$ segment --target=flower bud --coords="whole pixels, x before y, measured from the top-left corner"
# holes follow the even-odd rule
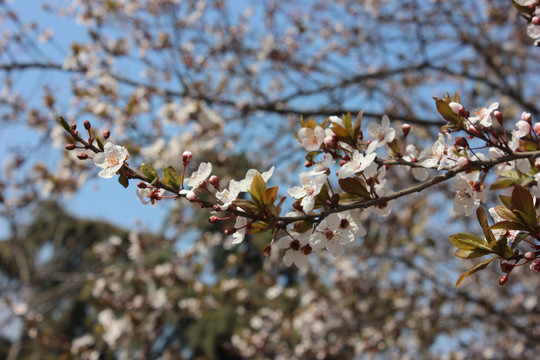
[[[535,123],[534,128],[535,133],[540,136],[540,123]]]
[[[448,104],[451,109],[456,115],[460,115],[460,114],[464,109],[463,105],[460,104],[456,102],[451,102]]]
[[[209,218],[209,222],[211,223],[215,223],[219,221],[219,218],[216,216],[210,216]]]
[[[220,191],[219,180],[219,179],[216,175],[212,175],[209,180],[210,183],[213,187],[219,191]]]
[[[70,151],[75,149],[76,148],[75,144],[66,144],[65,147],[66,150],[70,150]]]
[[[88,159],[88,155],[85,153],[81,153],[77,154],[77,156],[80,160],[84,160]]]
[[[534,252],[530,251],[529,251],[524,254],[524,258],[528,260],[532,260],[536,257]]]
[[[336,148],[337,146],[337,142],[334,136],[326,136],[324,139],[324,143],[326,147],[331,148]]]
[[[190,201],[197,201],[198,199],[198,198],[197,194],[193,191],[189,191],[186,195],[186,199]]]
[[[110,130],[106,129],[108,130],[104,130],[103,132],[103,136],[105,140],[108,140],[109,139],[111,132],[110,134]]]
[[[213,206],[213,210],[216,211],[220,211],[222,210],[220,206],[216,204],[214,205]]]
[[[522,112],[521,116],[521,120],[528,122],[530,124],[532,124],[532,117],[530,113],[523,111],[525,112]]]
[[[403,136],[406,137],[407,137],[410,132],[411,128],[412,127],[408,124],[403,124],[402,127]]]
[[[499,285],[504,285],[508,280],[509,276],[508,275],[504,275],[500,278],[499,283]]]
[[[144,189],[148,187],[148,186],[145,182],[141,181],[140,180],[137,184],[137,187],[141,189]]]
[[[502,114],[499,110],[495,110],[494,113],[494,115],[497,120],[501,125],[503,121],[503,116]]]
[[[238,230],[235,228],[229,228],[224,230],[224,234],[227,236],[229,236],[235,233]]]
[[[182,155],[183,165],[186,166],[187,166],[192,159],[193,154],[189,151],[184,151]]]
[[[267,246],[263,251],[262,253],[264,257],[268,258],[269,256],[270,258],[271,250],[271,246]]]
[[[530,266],[530,269],[535,272],[540,272],[540,259],[536,259],[534,260],[533,260]]]
[[[469,166],[470,162],[471,161],[467,158],[463,157],[459,157],[459,158],[457,162],[458,164],[461,168],[465,168]]]
[[[534,16],[531,21],[534,25],[540,25],[540,17],[538,16]]]
[[[89,131],[91,128],[91,124],[88,120],[84,120],[83,124],[84,124],[85,129]]]
[[[70,125],[72,131],[74,131],[78,128],[77,127],[76,123],[72,123],[71,126]]]

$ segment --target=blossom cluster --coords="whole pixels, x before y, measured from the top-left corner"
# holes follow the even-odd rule
[[[433,144],[420,150],[413,144],[407,142],[411,127],[407,124],[402,125],[400,134],[392,126],[388,116],[383,116],[380,123],[372,122],[365,127],[366,137],[362,128],[362,112],[353,120],[350,115],[328,117],[321,125],[311,120],[303,121],[296,137],[306,152],[306,170],[298,174],[300,184],[287,189],[286,193],[294,200],[293,211],[281,217],[281,209],[285,196],[278,200],[279,187],[266,187],[276,167],[261,173],[253,168],[240,180],[231,179],[227,188],[222,188],[219,178],[212,174],[212,163],[203,161],[189,177],[185,172],[194,155],[188,151],[182,154],[183,172],[170,167],[164,168],[162,179],[151,165],[143,164],[138,171],[130,168],[127,162],[129,155],[126,149],[109,141],[102,143],[93,158],[94,163],[102,169],[98,176],[109,178],[118,173],[123,184],[133,178],[139,178],[137,194],[143,203],[154,203],[162,199],[184,197],[190,201],[212,209],[211,222],[235,220],[234,226],[225,229],[233,245],[241,243],[247,235],[272,231],[272,241],[262,253],[269,255],[272,246],[277,238],[277,248],[284,250],[283,262],[288,266],[294,264],[300,268],[308,266],[311,253],[326,251],[337,257],[359,237],[365,236],[367,232],[362,223],[371,215],[388,216],[398,198],[425,189],[453,177],[455,193],[453,208],[454,214],[469,216],[483,203],[487,203],[486,178],[493,167],[499,179],[494,184],[497,189],[526,183],[534,195],[539,194],[540,162],[532,161],[540,155],[536,152],[540,147],[540,124],[532,124],[531,114],[524,112],[509,135],[504,129],[502,113],[498,109],[499,103],[469,111],[462,105],[457,92],[452,98],[448,95],[441,99],[435,99],[438,111],[448,122]],[[392,171],[409,171],[417,183],[408,188],[392,191],[385,176]],[[526,259],[520,251],[511,257],[506,249],[490,247],[488,253],[494,253],[505,259],[523,260],[536,269],[536,254]],[[508,244],[512,244],[516,235],[509,228],[503,233]],[[501,221],[493,207],[490,211],[496,221]],[[63,123],[66,130],[73,132],[73,128]],[[80,159],[86,159],[89,155],[81,154]],[[463,132],[467,137],[454,135]],[[165,192],[173,193],[165,197]]]

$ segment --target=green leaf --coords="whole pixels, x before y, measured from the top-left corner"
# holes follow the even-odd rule
[[[495,238],[492,232],[489,228],[489,225],[487,221],[487,216],[485,210],[481,207],[479,207],[476,212],[478,220],[482,229],[483,230],[486,241],[490,244],[495,241]]]
[[[512,230],[518,230],[529,231],[528,227],[524,225],[519,222],[505,221],[501,221],[491,226],[490,229],[495,230],[507,230],[505,229]]]
[[[481,257],[489,254],[493,252],[480,249],[469,250],[461,249],[457,249],[455,252],[455,256],[456,256],[463,259],[469,259]]]
[[[71,128],[70,126],[62,116],[59,116],[58,119],[59,124],[67,131],[71,133]]]
[[[241,199],[236,199],[232,201],[232,204],[236,205],[236,206],[241,208],[247,212],[253,212],[257,210],[257,206],[250,201],[249,200]]]
[[[460,96],[458,90],[456,90],[453,97],[452,101],[457,103],[461,104]]]
[[[120,175],[118,179],[118,182],[125,188],[127,188],[129,184],[129,181],[127,177],[123,175]]]
[[[460,249],[468,250],[481,249],[488,251],[491,251],[488,242],[484,239],[472,234],[464,233],[460,233],[449,236],[450,240],[453,245]]]
[[[474,266],[471,270],[467,272],[462,274],[458,279],[456,283],[456,287],[468,276],[486,268],[489,264],[491,262],[496,259],[498,258],[496,257],[492,257],[494,258],[487,259],[481,262]]]
[[[506,207],[502,206],[496,206],[494,209],[497,214],[502,218],[509,221],[516,222],[520,222],[520,220],[511,210]]]
[[[508,247],[507,243],[507,239],[503,237],[502,237],[494,243],[492,247],[493,252],[507,260],[509,260],[513,258],[514,257],[514,253],[510,247]]]
[[[532,228],[536,225],[536,213],[533,198],[529,191],[519,185],[515,186],[511,196],[511,201],[514,208],[522,212],[524,216],[524,220],[526,221],[528,226]]]
[[[149,164],[145,163],[141,164],[140,168],[143,173],[150,181],[151,182],[158,177],[156,170]]]
[[[265,210],[265,205],[263,199],[263,195],[266,188],[266,184],[264,180],[259,172],[255,172],[255,173],[249,192],[255,205],[261,210]]]
[[[346,130],[349,137],[354,138],[354,131],[353,129],[351,115],[349,111],[346,115],[342,116],[344,126]]]
[[[489,189],[492,190],[498,190],[507,188],[511,187],[515,185],[517,180],[515,179],[501,179],[497,181],[496,181],[491,185]]]
[[[99,137],[95,137],[96,140],[99,148],[100,150],[104,151],[104,144],[100,138]]]
[[[169,186],[176,190],[179,190],[180,188],[181,181],[177,171],[174,167],[170,166],[169,166],[163,169],[163,183],[164,183]]]
[[[365,187],[363,182],[356,178],[345,178],[343,179],[339,179],[338,182],[342,190],[347,193],[357,195],[363,199],[367,199],[371,197],[368,191]]]
[[[511,203],[511,197],[504,195],[499,195],[499,198],[504,206],[508,207],[506,208],[510,207]]]

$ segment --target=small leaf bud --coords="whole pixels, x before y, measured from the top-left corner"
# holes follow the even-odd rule
[[[110,134],[110,130],[106,129],[108,130],[104,130],[103,132],[103,136],[105,140],[108,140],[109,139],[111,132]]]
[[[216,189],[219,191],[220,191],[219,183],[219,179],[216,175],[212,175],[209,180],[210,184]]]
[[[411,128],[412,127],[408,124],[403,124],[402,127],[403,136],[406,137],[407,137],[410,132]]]
[[[524,254],[524,258],[528,260],[532,260],[535,259],[535,255],[534,252],[530,251],[529,251]]]
[[[89,131],[91,128],[91,124],[88,120],[84,120],[83,125],[84,123],[84,128]]]
[[[235,233],[238,230],[235,228],[229,228],[224,230],[224,234],[227,236],[229,236]]]
[[[65,147],[65,149],[70,151],[75,149],[76,148],[75,144],[66,144]]]
[[[210,216],[209,218],[209,222],[211,223],[215,223],[219,221],[220,219],[216,216]]]
[[[71,130],[74,131],[78,128],[77,127],[76,123],[73,122],[71,125]]]
[[[141,189],[144,189],[148,187],[146,183],[142,181],[140,181],[137,183],[137,187]]]
[[[88,159],[88,155],[85,153],[81,153],[77,154],[77,156],[80,160],[84,160]]]
[[[182,155],[183,165],[186,166],[187,166],[192,159],[193,154],[189,151],[184,151]]]
[[[504,285],[508,280],[509,276],[508,275],[504,275],[500,278],[499,283],[499,285]]]

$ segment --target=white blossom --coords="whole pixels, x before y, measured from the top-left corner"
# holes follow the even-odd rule
[[[340,227],[341,223],[341,219],[337,214],[333,213],[323,219],[311,236],[309,241],[312,247],[317,250],[325,248],[334,255],[339,255],[344,247],[348,245],[354,241],[355,237],[352,230]]]
[[[198,187],[207,179],[210,174],[212,170],[212,164],[209,162],[205,163],[201,163],[197,171],[193,173],[190,177],[184,180],[185,184],[193,188],[197,188]]]
[[[125,161],[129,158],[129,154],[126,148],[122,146],[118,146],[111,142],[107,142],[104,146],[104,151],[94,155],[93,160],[94,164],[103,169],[97,174],[103,178],[110,178],[114,176],[117,172],[123,166]]]
[[[307,232],[300,234],[293,232],[291,232],[290,235],[280,238],[277,243],[277,247],[280,249],[287,249],[283,259],[284,264],[289,267],[294,263],[298,268],[302,268],[308,265],[308,254],[311,249],[305,248],[309,241],[310,233],[311,232]]]
[[[303,146],[305,150],[309,151],[313,151],[318,150],[323,142],[325,137],[325,131],[321,126],[317,126],[313,129],[306,127],[301,128],[298,133],[298,137]]]
[[[319,174],[313,179],[309,173],[304,172],[300,174],[300,186],[297,186],[288,190],[289,195],[296,199],[302,199],[301,204],[302,208],[306,213],[312,210],[314,206],[315,202],[315,198],[320,192],[327,178],[326,174]]]
[[[246,232],[247,226],[247,218],[246,218],[242,216],[237,216],[235,226],[236,232],[232,235],[233,239],[232,244],[237,245],[235,244],[239,244],[244,240]]]
[[[234,180],[230,180],[229,188],[219,192],[215,195],[217,199],[223,203],[224,204],[220,205],[221,210],[226,210],[237,197],[240,192],[240,183]]]
[[[352,155],[352,159],[341,167],[338,174],[338,179],[346,178],[351,176],[362,171],[374,162],[376,155],[374,152],[368,153],[365,155],[361,154],[358,150],[355,150]]]
[[[473,116],[469,117],[469,121],[471,121],[474,125],[478,120],[482,126],[488,127],[492,126],[492,121],[491,114],[498,108],[499,104],[499,103],[495,102],[490,105],[487,109],[484,107],[479,108],[474,110],[472,114]]]
[[[367,129],[368,134],[377,141],[378,147],[383,146],[393,141],[395,136],[395,130],[390,127],[390,121],[388,116],[384,114],[382,121],[380,125],[376,123],[372,122],[368,124]]]
[[[241,192],[245,192],[249,191],[250,188],[253,181],[254,175],[259,172],[258,171],[254,169],[249,169],[251,170],[248,170],[244,179],[239,182],[239,188]],[[273,166],[267,171],[262,173],[261,175],[264,181],[267,182],[272,175],[275,167]]]

